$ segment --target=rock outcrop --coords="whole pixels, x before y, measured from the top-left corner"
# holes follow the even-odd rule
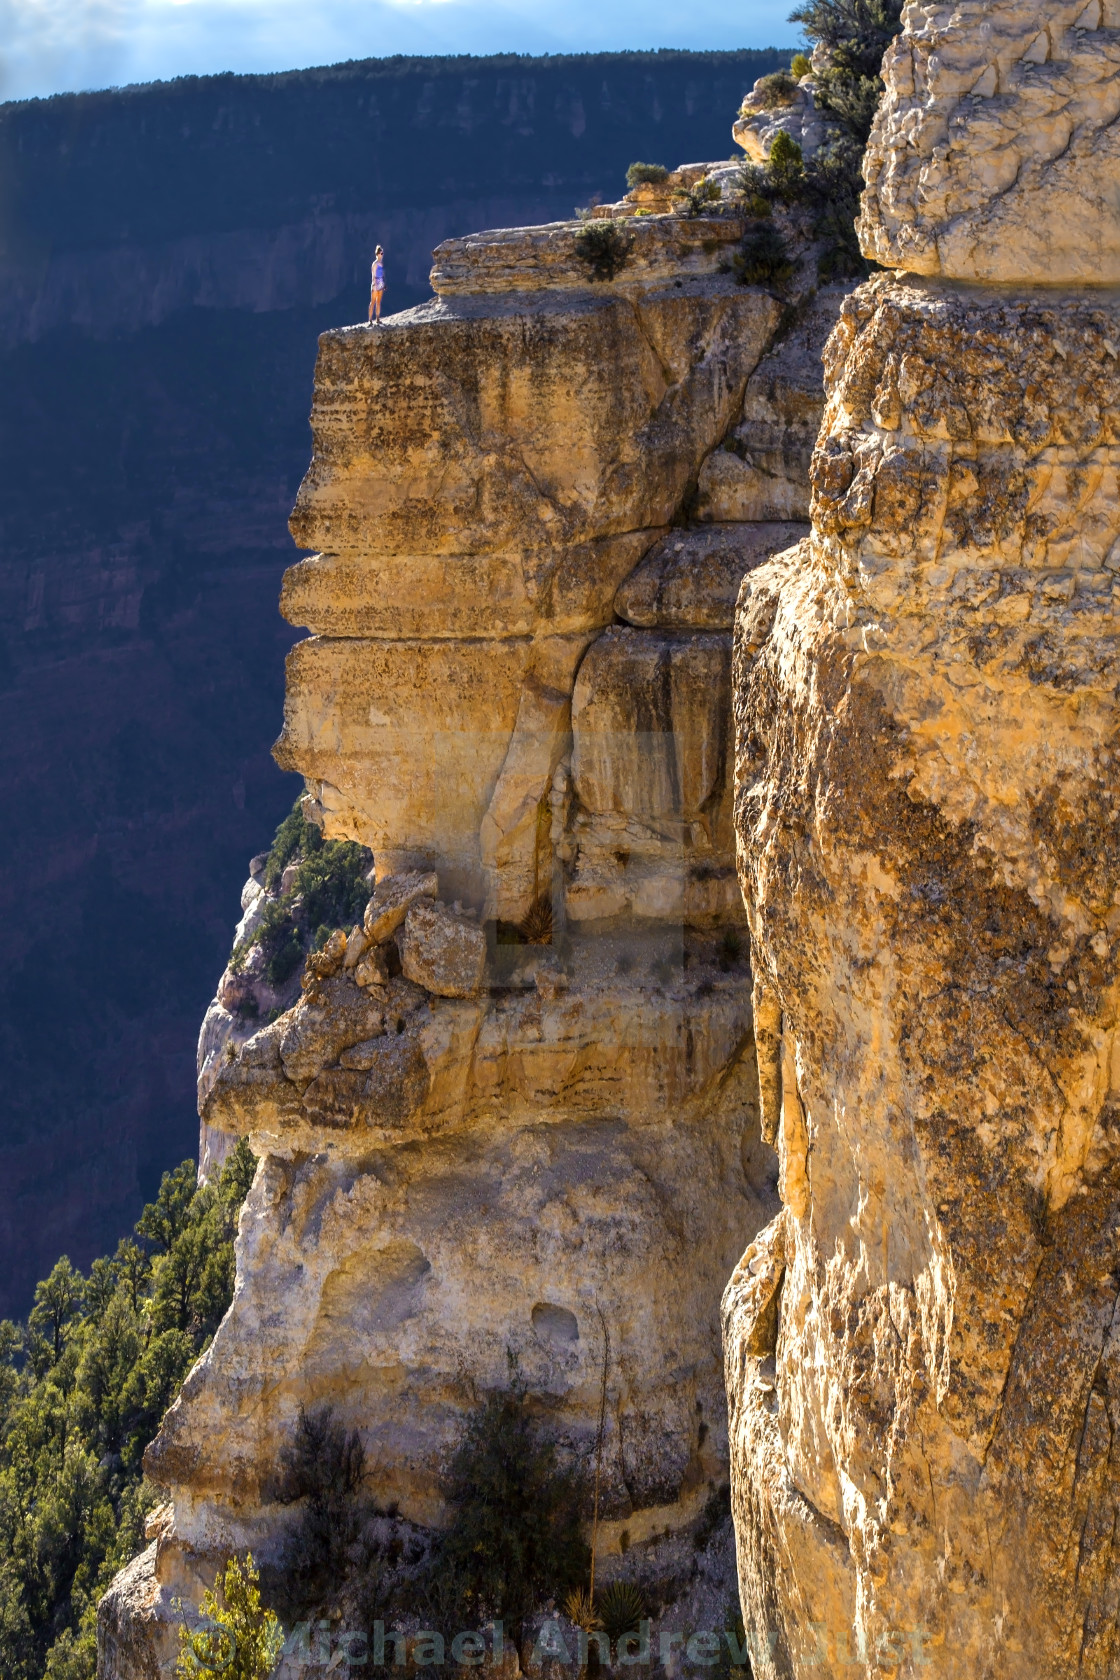
[[[868,254],[918,272],[878,275],[849,298],[826,351],[827,408],[812,465],[812,536],[747,577],[738,604],[734,681],[739,871],[750,920],[763,1133],[779,1150],[782,1212],[748,1247],[724,1297],[725,1343],[741,1590],[759,1677],[889,1675],[1049,1680],[1117,1672],[1120,1185],[1117,946],[1120,898],[1117,798],[1120,517],[1120,307],[1115,294],[1114,188],[1105,186],[1120,99],[1115,38],[1099,6],[1034,9],[1006,3],[907,8],[871,145],[861,231]]]
[[[282,706],[284,658],[295,634],[275,613],[275,596],[293,555],[285,521],[307,458],[307,410],[316,336],[325,325],[365,317],[372,251],[379,240],[389,255],[387,308],[397,312],[426,298],[432,247],[455,232],[566,218],[597,189],[611,195],[630,157],[723,156],[728,117],[749,81],[782,61],[771,51],[373,59],[281,74],[204,76],[42,99],[18,98],[10,75],[0,90],[0,457],[4,461],[0,522],[0,779],[11,801],[0,890],[5,945],[4,1058],[8,1083],[0,1151],[0,1317],[21,1318],[61,1252],[84,1269],[131,1227],[164,1169],[193,1151],[192,1064],[199,1006],[222,967],[241,869],[293,797],[267,758]],[[82,961],[43,961],[78,937]],[[2,28],[0,62],[10,71],[13,29]]]
[[[597,1431],[607,1328],[610,1344],[600,1552],[629,1567],[690,1529],[727,1471],[718,1299],[744,1239],[775,1214],[774,1154],[761,1142],[744,917],[734,867],[730,661],[734,601],[742,576],[807,531],[806,405],[824,401],[800,364],[784,397],[771,355],[784,304],[727,272],[741,222],[724,212],[635,216],[612,279],[594,279],[595,220],[453,240],[435,252],[435,300],[372,329],[333,330],[321,338],[313,410],[314,455],[291,522],[297,541],[318,551],[287,573],[282,610],[313,633],[291,653],[280,762],[306,777],[305,811],[327,837],[368,846],[375,860],[364,918],[332,935],[278,991],[250,960],[225,974],[200,1041],[200,1111],[211,1159],[242,1134],[263,1159],[241,1219],[235,1302],[146,1457],[169,1502],[151,1549],[104,1603],[105,1640],[155,1651],[175,1592],[194,1598],[225,1550],[249,1546],[266,1565],[280,1558],[295,1514],[277,1495],[277,1470],[301,1409],[326,1402],[363,1436],[381,1499],[421,1526],[443,1522],[443,1469],[479,1394],[505,1384],[511,1349],[566,1458],[588,1458]],[[765,461],[801,498],[778,513],[714,508],[698,489],[712,453],[735,441],[760,371],[770,418]],[[261,926],[269,897],[256,859],[239,938]],[[137,1660],[102,1657],[103,1680],[146,1672]],[[144,1639],[131,1633],[130,1603],[143,1606]]]
[[[815,96],[817,83],[811,72],[795,82],[791,77],[773,74],[759,79],[751,93],[744,100],[732,131],[734,139],[743,149],[752,163],[761,164],[767,162],[774,139],[781,130],[799,145],[806,160],[811,159],[835,141],[842,129],[837,120],[817,105]]]
[[[906,27],[888,51],[884,67],[887,89],[865,159],[866,192],[861,227],[864,248],[878,262],[915,273],[991,282],[1100,285],[1120,282],[1120,212],[1115,185],[1120,159],[1120,9],[1113,0],[1071,0],[1045,6],[961,0],[949,7],[920,2],[907,8]]]

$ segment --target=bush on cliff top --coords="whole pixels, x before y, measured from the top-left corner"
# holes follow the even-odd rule
[[[594,281],[611,281],[629,260],[634,236],[615,220],[591,221],[575,239],[575,252],[587,266],[590,278]]]
[[[96,1603],[119,1568],[143,1545],[144,1517],[156,1498],[142,1476],[141,1456],[188,1371],[209,1342],[233,1295],[233,1233],[256,1163],[242,1140],[213,1185],[199,1186],[191,1160],[164,1176],[159,1193],[111,1258],[97,1259],[85,1277],[64,1256],[38,1288],[26,1325],[0,1322],[0,1672],[6,1680],[94,1680]]]
[[[791,103],[797,88],[797,83],[791,72],[777,71],[760,78],[756,85],[755,91],[761,96],[763,109],[769,110]]]
[[[796,142],[782,130],[775,136],[766,165],[745,164],[741,172],[742,195],[761,212],[770,204],[803,205],[811,211],[813,232],[824,246],[818,263],[821,280],[863,277],[870,269],[859,249],[855,228],[862,188],[862,158],[883,85],[880,74],[883,55],[900,26],[902,0],[807,0],[790,14],[790,21],[800,23],[809,41],[826,49],[829,63],[814,74],[816,104],[840,125],[831,143],[806,163]],[[797,55],[800,64],[808,64],[803,55]],[[742,276],[751,265],[740,265]],[[764,79],[777,84],[779,77]]]
[[[640,184],[659,185],[667,181],[670,172],[665,165],[637,161],[630,164],[626,176],[627,187],[632,191]]]

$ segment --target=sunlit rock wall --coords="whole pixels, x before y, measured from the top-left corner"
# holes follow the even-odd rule
[[[750,920],[764,1133],[779,1149],[782,1212],[747,1249],[724,1298],[739,1578],[759,1676],[1105,1677],[1118,1661],[1116,1574],[1120,1160],[1116,1042],[1120,872],[1117,801],[1120,514],[1120,311],[1105,181],[1119,94],[1115,40],[1096,7],[908,6],[871,146],[861,231],[869,255],[937,278],[879,274],[849,298],[826,352],[827,408],[814,458],[811,538],[749,574],[739,598],[734,672],[739,870]]]
[[[103,1606],[106,1649],[131,1649],[139,1616],[154,1651],[175,1592],[194,1598],[224,1551],[245,1546],[275,1565],[296,1514],[277,1500],[277,1470],[301,1409],[329,1401],[341,1422],[361,1429],[381,1497],[424,1526],[445,1520],[441,1478],[466,1416],[485,1390],[506,1385],[511,1350],[565,1457],[587,1460],[598,1421],[606,1332],[610,1339],[601,1554],[631,1561],[688,1530],[728,1471],[718,1300],[744,1240],[776,1212],[774,1154],[761,1140],[745,921],[734,865],[730,660],[734,603],[742,576],[806,532],[808,449],[823,404],[818,353],[840,294],[803,303],[785,380],[774,349],[783,303],[728,273],[738,217],[636,216],[614,279],[593,280],[578,223],[477,235],[436,251],[433,302],[372,327],[322,337],[312,418],[314,453],[291,523],[298,542],[319,551],[287,573],[282,610],[313,633],[291,653],[280,762],[306,777],[305,809],[329,837],[359,840],[375,854],[365,923],[337,932],[266,1025],[237,1013],[246,980],[225,975],[200,1041],[200,1114],[211,1160],[240,1133],[263,1159],[242,1218],[235,1303],[147,1455],[147,1472],[169,1496],[148,1554]],[[708,487],[716,455],[734,486],[720,501]],[[246,885],[246,917],[258,914],[261,887]],[[103,1657],[103,1676],[143,1671]]]

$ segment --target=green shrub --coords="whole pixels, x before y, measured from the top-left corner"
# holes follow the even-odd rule
[[[309,856],[323,845],[321,832],[315,825],[307,823],[302,814],[302,795],[277,829],[265,863],[263,878],[265,888],[271,892],[278,886],[285,868],[296,856]]]
[[[790,21],[801,24],[809,41],[825,46],[830,64],[818,74],[816,100],[819,106],[839,118],[863,150],[882,89],[880,72],[883,54],[899,30],[903,0],[805,0],[790,15]]]
[[[175,1680],[204,1680],[221,1675],[224,1680],[269,1680],[283,1644],[283,1631],[275,1614],[261,1605],[259,1577],[250,1552],[242,1562],[234,1555],[218,1573],[213,1589],[206,1589],[199,1607],[199,1622],[193,1627],[181,1622],[178,1629],[179,1649]]]
[[[819,277],[824,280],[864,277],[870,270],[860,250],[855,228],[863,183],[861,171],[862,152],[851,139],[840,139],[813,160],[809,174],[811,196],[815,211],[813,227],[816,235],[825,242],[818,264]]]
[[[730,966],[739,960],[743,950],[743,941],[738,931],[732,928],[724,930],[720,942],[720,962],[726,966]]]
[[[772,214],[772,208],[769,200],[754,188],[750,183],[740,185],[742,208],[745,214],[752,219],[757,220],[768,219]]]
[[[787,283],[794,273],[794,266],[780,232],[772,226],[763,226],[745,236],[732,260],[732,270],[741,284],[781,287]]]
[[[793,75],[786,71],[778,71],[761,77],[754,90],[756,94],[761,96],[763,109],[769,110],[790,104],[797,90],[797,83]]]
[[[611,281],[629,260],[633,236],[617,221],[604,219],[589,222],[575,240],[575,252],[587,266],[593,281]]]
[[[771,144],[767,167],[769,176],[775,195],[786,203],[796,202],[803,195],[805,183],[805,170],[801,145],[783,129],[779,129]]]
[[[763,202],[806,206],[812,213],[812,231],[823,247],[817,266],[821,279],[858,278],[870,271],[860,252],[855,227],[862,187],[862,156],[882,89],[880,70],[883,54],[899,28],[902,0],[807,0],[791,14],[791,21],[801,23],[810,42],[824,46],[830,62],[814,75],[816,103],[838,121],[840,129],[824,149],[806,163],[792,137],[778,133],[765,166],[745,163],[740,172],[740,194],[750,214],[759,216]],[[806,54],[794,55],[789,79],[812,68]]]
[[[664,165],[639,162],[634,162],[628,168],[626,176],[627,187],[631,190],[642,184],[659,185],[665,182],[669,176],[669,171]]]
[[[264,870],[265,889],[274,893],[290,863],[296,866],[295,880],[284,895],[269,900],[252,934],[231,953],[230,966],[236,973],[243,969],[250,950],[259,945],[264,953],[264,978],[275,988],[288,982],[317,940],[320,946],[335,928],[348,929],[361,919],[370,891],[366,877],[373,858],[369,850],[350,841],[324,841],[318,828],[304,820],[299,800],[278,828]]]
[[[264,971],[266,980],[273,987],[283,986],[291,977],[302,962],[305,954],[303,944],[295,925],[289,919],[284,922],[282,932],[278,932],[274,944],[267,954]]]
[[[503,1618],[517,1639],[524,1620],[547,1598],[562,1601],[565,1592],[584,1583],[590,1556],[580,1525],[582,1477],[557,1465],[554,1445],[545,1437],[531,1411],[525,1385],[511,1359],[511,1388],[489,1396],[469,1422],[450,1468],[446,1497],[455,1515],[432,1563],[446,1587],[444,1602],[457,1617]]]
[[[721,198],[721,190],[718,182],[702,180],[693,187],[677,189],[672,196],[680,201],[686,215],[691,218],[701,215],[712,205],[719,202]]]
[[[602,1625],[613,1643],[626,1634],[637,1632],[639,1624],[647,1613],[645,1599],[640,1587],[632,1582],[618,1581],[607,1586],[598,1597],[595,1608]]]
[[[790,67],[790,74],[797,82],[810,73],[812,68],[810,59],[803,51],[793,54]]]
[[[302,901],[301,917],[306,927],[316,929],[325,925],[328,929],[349,928],[361,919],[371,892],[366,876],[372,864],[372,853],[351,841],[326,841],[300,861],[294,891]]]

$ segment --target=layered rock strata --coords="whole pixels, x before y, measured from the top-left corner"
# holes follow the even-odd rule
[[[174,1593],[196,1596],[224,1551],[249,1546],[264,1563],[279,1561],[295,1512],[278,1502],[276,1472],[301,1408],[326,1403],[364,1438],[380,1497],[423,1526],[443,1521],[442,1470],[479,1395],[506,1382],[511,1349],[565,1456],[586,1459],[596,1435],[607,1326],[611,1345],[600,1552],[631,1563],[696,1520],[728,1464],[717,1302],[743,1238],[774,1214],[773,1153],[762,1143],[732,823],[730,671],[733,605],[742,575],[806,531],[793,515],[716,514],[697,500],[706,459],[743,425],[744,400],[773,343],[783,304],[723,272],[735,218],[643,217],[613,281],[592,281],[582,222],[449,241],[435,253],[435,301],[385,323],[322,336],[312,418],[315,452],[291,522],[297,541],[317,552],[287,573],[282,610],[313,633],[291,654],[280,761],[306,778],[305,809],[329,838],[358,840],[375,856],[366,915],[309,959],[297,996],[269,990],[251,965],[226,972],[200,1041],[200,1110],[211,1158],[242,1134],[263,1159],[241,1220],[236,1298],[209,1352],[188,1380],[145,1462],[168,1498],[150,1549],[104,1604],[105,1651],[159,1650]],[[258,879],[246,885],[244,939],[268,898]],[[137,1657],[102,1657],[102,1676],[145,1673]],[[806,477],[792,436],[782,470]]]
[[[763,1130],[779,1151],[782,1212],[749,1246],[725,1294],[724,1323],[741,1589],[759,1676],[1106,1677],[1117,1665],[1120,1186],[1117,941],[1120,936],[1116,669],[1120,646],[1120,320],[1106,218],[1089,222],[1069,192],[1097,190],[1120,104],[1113,43],[1098,9],[908,6],[871,148],[862,232],[868,253],[953,279],[880,274],[849,299],[826,352],[827,408],[813,463],[812,537],[750,574],[739,598],[735,660],[738,866],[750,919]],[[1042,287],[1050,279],[1101,282],[1077,291]]]

